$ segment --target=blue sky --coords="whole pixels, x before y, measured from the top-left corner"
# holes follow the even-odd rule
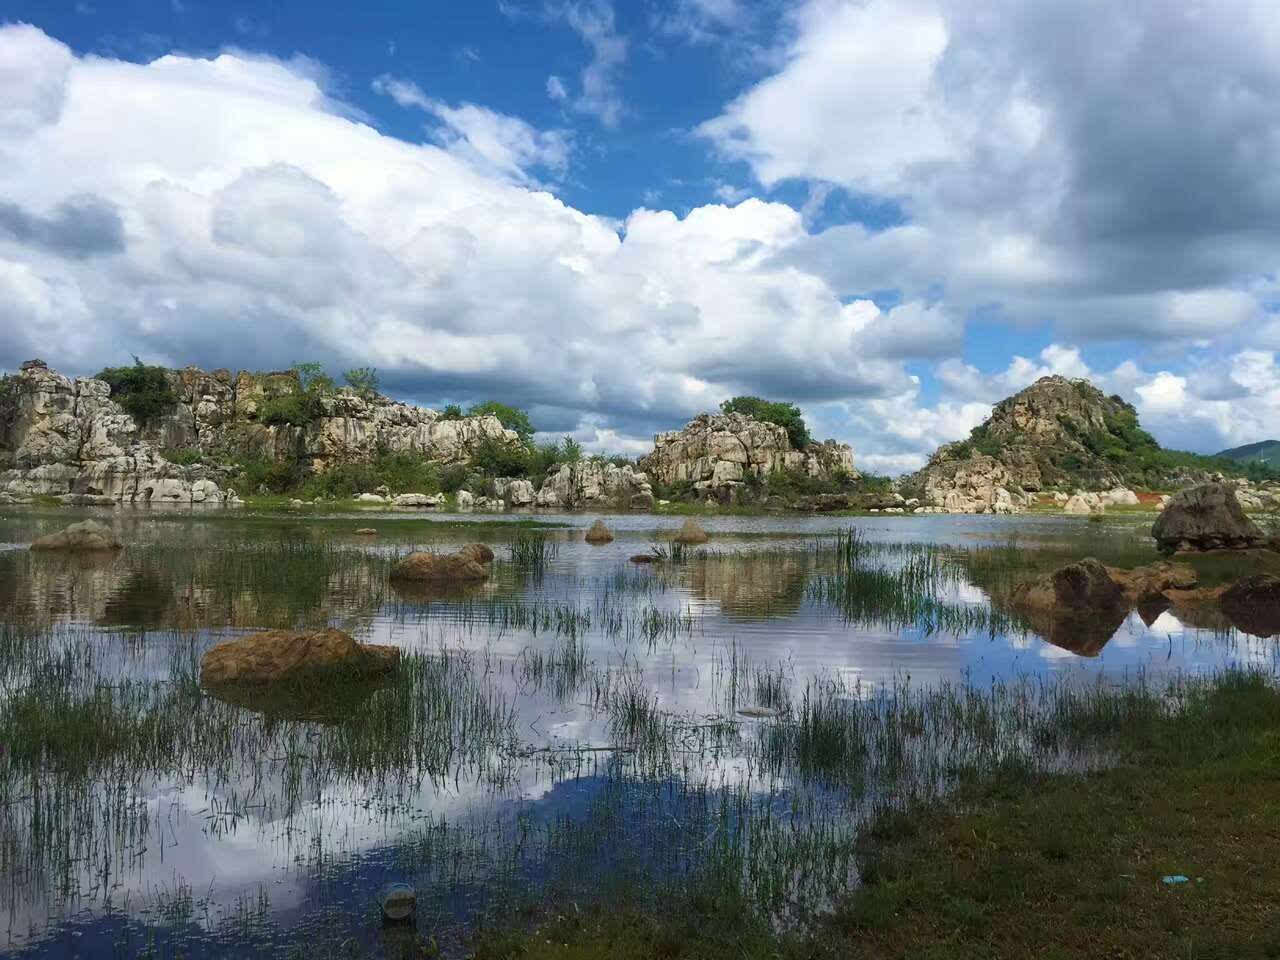
[[[1088,377],[1129,399],[1164,443],[1207,451],[1271,436],[1279,415],[1280,17],[1273,5],[1240,0],[1214,5],[1003,0],[981,11],[954,0],[652,0],[640,4],[585,0],[456,4],[9,0],[0,14],[0,191],[0,367],[37,354],[71,372],[85,373],[134,352],[161,363],[262,367],[315,358],[333,367],[374,364],[394,394],[429,404],[499,397],[528,407],[547,433],[573,432],[590,449],[643,451],[649,437],[738,392],[798,400],[819,433],[850,441],[862,466],[889,473],[918,467],[937,444],[963,436],[1000,398],[1049,372]]]

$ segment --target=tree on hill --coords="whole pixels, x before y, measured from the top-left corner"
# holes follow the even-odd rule
[[[760,421],[776,424],[785,428],[792,447],[796,449],[802,449],[810,444],[811,438],[798,406],[790,403],[770,401],[754,396],[739,396],[722,402],[721,409],[723,413],[740,413]]]
[[[173,408],[178,399],[168,379],[167,371],[162,367],[145,365],[135,356],[133,365],[103,369],[95,378],[107,382],[111,389],[111,397],[140,425],[145,425]]]

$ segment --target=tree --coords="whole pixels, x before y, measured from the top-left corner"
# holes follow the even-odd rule
[[[581,460],[582,456],[582,447],[571,435],[565,435],[563,439],[562,448],[564,462],[575,463]]]
[[[344,378],[346,382],[357,394],[366,399],[371,399],[377,396],[379,391],[379,378],[375,367],[359,367],[346,371]]]
[[[521,440],[526,443],[530,441],[534,432],[534,428],[526,412],[496,401],[487,401],[472,405],[468,411],[468,416],[482,416],[491,415],[497,417],[504,427],[517,433]]]
[[[441,412],[440,419],[445,420],[458,420],[463,419],[464,414],[460,406],[456,404],[448,404]]]
[[[740,413],[761,421],[777,424],[785,429],[792,447],[796,449],[802,449],[810,444],[811,438],[798,406],[790,403],[770,401],[754,396],[739,396],[723,402],[720,409],[725,413]]]
[[[96,377],[110,384],[112,398],[140,425],[144,425],[172,409],[179,400],[169,381],[167,372],[163,367],[145,365],[135,356],[133,365],[104,369]]]

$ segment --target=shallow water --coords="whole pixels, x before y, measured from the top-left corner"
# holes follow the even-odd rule
[[[337,625],[361,639],[427,653],[450,669],[444,716],[404,724],[405,735],[438,739],[441,751],[346,762],[343,729],[198,698],[181,702],[201,728],[188,745],[180,735],[91,774],[35,775],[5,752],[0,765],[0,947],[21,956],[130,956],[149,945],[160,956],[287,955],[301,944],[352,942],[370,953],[395,952],[407,931],[380,927],[376,895],[385,882],[405,879],[419,890],[416,931],[450,949],[478,922],[504,922],[519,899],[632,896],[648,876],[679,876],[715,863],[751,871],[757,852],[773,845],[804,862],[830,856],[829,880],[845,882],[851,866],[838,858],[856,816],[885,787],[841,775],[812,776],[769,763],[770,724],[820,691],[833,703],[902,696],[898,690],[1012,684],[1042,690],[1055,681],[1124,683],[1168,672],[1203,672],[1234,664],[1276,665],[1276,642],[1224,628],[1199,629],[1164,611],[1148,625],[1134,612],[1088,657],[996,619],[986,627],[948,631],[927,620],[850,618],[812,588],[835,571],[829,538],[851,524],[890,569],[926,546],[962,553],[1016,541],[1025,552],[1052,548],[1138,559],[1151,552],[1142,521],[1098,523],[1056,517],[707,517],[711,543],[681,563],[639,565],[628,559],[662,545],[684,519],[633,514],[606,517],[617,539],[591,547],[580,536],[595,516],[495,517],[480,515],[183,513],[155,511],[11,511],[0,516],[0,620],[38,631],[40,650],[85,655],[67,670],[77,691],[129,685],[149,704],[174,689],[204,649],[232,634],[264,627]],[[394,588],[385,577],[391,560],[413,548],[447,549],[478,540],[495,549],[494,576],[481,587],[441,594]],[[90,514],[116,525],[128,547],[115,556],[93,558],[38,556],[24,550],[32,538]],[[507,559],[522,518],[562,524],[545,532],[555,555],[535,569]],[[935,585],[949,610],[987,615],[990,600],[959,565]],[[34,681],[21,663],[0,664],[0,697],[13,698]],[[931,789],[945,780],[946,764],[915,759],[913,789]],[[998,737],[955,751],[979,759],[1005,747]],[[767,893],[778,877],[752,878]],[[378,742],[395,742],[394,721]]]

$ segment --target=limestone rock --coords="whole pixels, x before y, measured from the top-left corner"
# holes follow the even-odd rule
[[[585,539],[587,543],[596,544],[604,544],[613,541],[614,537],[609,529],[602,520],[597,518],[585,534]]]
[[[446,498],[442,495],[427,495],[415,493],[406,493],[394,497],[392,504],[398,507],[421,508],[438,508],[444,504]]]
[[[1266,574],[1256,574],[1242,579],[1231,585],[1221,594],[1220,601],[1222,609],[1232,623],[1240,629],[1255,636],[1266,637],[1280,635],[1280,578]]]
[[[761,478],[776,470],[800,471],[812,477],[831,477],[839,472],[856,479],[851,447],[832,440],[813,444],[802,450],[793,449],[784,427],[738,414],[701,414],[680,430],[655,435],[655,450],[641,461],[642,468],[663,483],[690,482],[697,491],[726,497],[749,477]]]
[[[1050,642],[1084,656],[1096,656],[1127,617],[1131,605],[1122,587],[1113,580],[1104,566],[1094,558],[1087,558],[1063,567],[1051,574],[1015,588],[1011,597],[1012,605],[1040,635]]]
[[[414,552],[398,561],[391,570],[390,577],[396,580],[446,582],[460,582],[484,580],[490,576],[489,564],[493,558],[493,552],[484,544],[471,544],[451,554],[440,554],[428,552]]]
[[[1086,515],[1104,512],[1105,508],[1097,500],[1095,494],[1092,499],[1083,493],[1077,493],[1068,499],[1063,508],[1064,512],[1071,515]]]
[[[317,679],[358,679],[389,672],[399,663],[400,650],[392,646],[360,644],[344,632],[331,628],[314,632],[283,630],[271,630],[223,642],[209,649],[201,659],[200,679],[203,686],[272,684]]]
[[[1159,549],[1165,552],[1223,549],[1246,549],[1261,546],[1265,541],[1262,531],[1246,517],[1237,499],[1234,487],[1223,483],[1208,483],[1181,491],[1175,495],[1153,524],[1152,533]]]
[[[474,506],[475,500],[473,494],[466,490],[458,490],[455,495],[457,508],[460,510],[469,510]]]
[[[123,545],[107,525],[91,519],[69,525],[62,530],[39,538],[32,543],[30,549],[35,550],[51,550],[83,552],[119,550]]]
[[[561,464],[556,470],[549,471],[534,502],[540,507],[559,507],[572,508],[599,503],[626,505],[637,495],[653,497],[652,489],[647,473],[635,471],[629,463],[622,466],[597,460],[585,460],[572,463]]]
[[[375,493],[364,492],[355,497],[355,501],[360,503],[383,504],[387,502],[385,498]]]

